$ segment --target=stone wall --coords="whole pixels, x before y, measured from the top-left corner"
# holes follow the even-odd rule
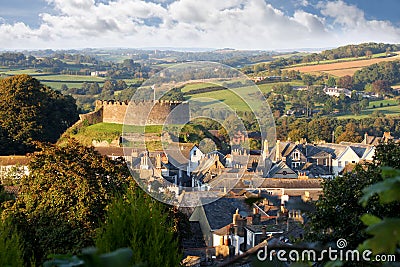
[[[173,101],[156,101],[155,103],[152,101],[137,101],[139,102],[132,101],[130,102],[126,101],[122,102],[118,101],[96,101],[96,110],[102,113],[102,122],[123,124],[132,125],[163,125],[172,111],[172,115],[168,119],[168,123],[177,124],[183,124],[189,121],[190,116],[189,113],[189,104],[185,102]]]
[[[95,110],[95,111],[84,114],[80,114],[79,117],[80,117],[80,121],[83,122],[86,120],[90,125],[98,123],[103,122],[103,108],[101,107]]]

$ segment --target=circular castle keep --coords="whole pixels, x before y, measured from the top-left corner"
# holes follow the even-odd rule
[[[188,102],[156,100],[157,101],[113,101],[115,100],[106,101],[96,100],[96,110],[81,119],[86,119],[91,123],[101,122],[134,125],[161,125],[165,123],[168,117],[168,123],[175,124],[184,124],[190,120],[189,107]]]

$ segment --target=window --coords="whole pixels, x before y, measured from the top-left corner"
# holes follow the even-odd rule
[[[340,161],[338,161],[338,167],[341,167],[342,166],[342,162]]]
[[[301,163],[299,162],[292,162],[292,168],[293,168],[295,169],[299,167]]]
[[[323,159],[323,164],[324,166],[328,166],[328,160],[327,159]]]
[[[297,151],[296,150],[293,154],[293,160],[300,160],[300,153]]]
[[[197,156],[196,155],[197,150],[194,150],[193,152],[193,156]]]

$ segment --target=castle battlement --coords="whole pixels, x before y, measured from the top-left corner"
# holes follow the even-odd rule
[[[154,100],[156,101],[151,100],[149,101],[141,100],[135,101],[137,100],[130,101],[124,100],[126,101],[110,100],[96,100],[96,106],[100,106],[113,105],[126,105],[133,104],[138,105],[140,104],[147,105],[155,103],[156,106],[158,103],[162,105],[164,104],[169,105],[175,105],[186,104],[189,102],[185,101],[163,100]]]
[[[179,106],[180,108],[180,112],[176,112],[170,120],[177,124],[189,122],[189,103],[186,101],[161,100],[151,101],[128,101],[106,100],[96,100],[96,110],[93,115],[94,116],[100,117],[102,122],[115,123],[121,124],[126,123],[134,125],[159,125],[164,124],[166,119],[173,109]],[[130,114],[126,114],[128,110]]]

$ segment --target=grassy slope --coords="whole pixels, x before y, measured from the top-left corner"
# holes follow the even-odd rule
[[[196,98],[208,98],[211,100],[203,99],[197,100],[210,108],[215,109],[221,108],[221,102],[227,105],[232,109],[236,109],[238,111],[249,111],[248,105],[238,96],[234,92],[227,90],[220,90],[216,91],[203,93],[193,95],[187,94],[188,98],[193,101],[196,101]],[[184,86],[183,92],[189,92],[196,89],[209,87],[214,85],[206,84],[192,84]],[[266,93],[270,92],[273,86],[281,83],[280,81],[275,83],[269,83],[257,85],[261,92]],[[289,83],[294,86],[301,86],[304,84],[300,81],[294,81]],[[236,88],[235,90],[240,90],[245,92],[249,87],[244,87],[240,88]]]
[[[85,145],[91,145],[93,140],[106,141],[110,143],[118,138],[122,135],[123,128],[123,124],[105,123],[100,123],[92,125],[83,127],[76,133],[71,133],[70,136],[78,140]],[[150,133],[158,133],[162,131],[162,126],[156,125],[146,126],[145,132]],[[126,126],[125,131],[134,132],[143,132],[145,126]]]

